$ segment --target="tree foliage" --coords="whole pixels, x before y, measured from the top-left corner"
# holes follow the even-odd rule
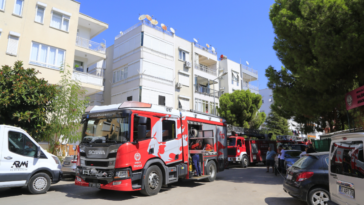
[[[273,25],[276,36],[273,47],[276,51],[278,57],[284,65],[279,72],[270,66],[265,72],[269,80],[268,87],[272,89],[275,102],[272,109],[279,114],[287,118],[295,116],[304,123],[328,121],[333,128],[334,124],[341,129],[345,128],[346,116],[344,96],[347,92],[364,83],[364,57],[364,16],[364,1],[354,0],[276,0],[270,11],[270,19]]]
[[[6,124],[20,127],[35,137],[44,132],[47,126],[47,112],[52,111],[54,108],[52,101],[58,93],[54,85],[49,85],[46,80],[37,78],[36,76],[39,72],[32,68],[24,70],[22,61],[16,61],[13,67],[7,65],[3,66],[0,70],[0,124]]]
[[[50,144],[50,150],[53,154],[55,151],[55,147],[60,141],[64,141],[68,143],[74,142],[80,139],[80,132],[77,131],[81,128],[80,122],[82,115],[84,112],[86,107],[89,102],[87,98],[85,98],[85,90],[81,86],[80,82],[76,81],[72,79],[72,75],[68,70],[59,72],[62,76],[61,80],[58,84],[57,88],[58,92],[57,96],[53,102],[54,109],[49,114],[49,118],[47,130],[47,133],[49,133],[47,140]]]
[[[272,133],[274,136],[279,135],[288,135],[292,132],[290,132],[287,120],[283,117],[279,116],[276,112],[272,111],[268,116],[266,120],[266,126],[269,130],[269,133]]]
[[[251,90],[236,90],[232,93],[226,93],[221,96],[219,100],[220,106],[218,109],[220,116],[226,119],[228,124],[231,124],[235,126],[239,126],[247,128],[253,127],[254,128],[258,128],[264,122],[265,118],[265,113],[258,113],[260,107],[262,103],[262,99],[261,95],[249,92]]]

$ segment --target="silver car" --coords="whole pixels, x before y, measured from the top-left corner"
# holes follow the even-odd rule
[[[71,177],[75,177],[76,173],[77,163],[77,156],[75,155],[71,156],[66,156],[63,162],[62,167],[63,178]]]

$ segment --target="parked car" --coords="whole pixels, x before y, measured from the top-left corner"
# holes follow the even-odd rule
[[[312,153],[307,156],[304,156],[298,160],[288,169],[287,174],[284,181],[283,186],[284,191],[293,197],[306,202],[310,205],[326,205],[330,199],[328,174],[329,154],[328,152],[321,152],[317,153]]]
[[[299,158],[300,160],[300,154],[302,153],[301,151],[293,150],[286,150],[285,155],[285,165],[284,165],[286,169],[286,170],[292,166]]]
[[[71,156],[69,156],[65,157],[65,158],[62,165],[62,169],[61,169],[63,174],[63,178],[72,177],[74,178],[76,176],[77,160],[77,156],[75,155]]]
[[[329,176],[330,192],[332,202],[328,204],[340,204],[355,205],[364,203],[364,195],[362,194],[364,189],[364,163],[363,144],[364,136],[362,132],[358,133],[350,133],[335,135],[331,137],[330,156],[330,172]]]

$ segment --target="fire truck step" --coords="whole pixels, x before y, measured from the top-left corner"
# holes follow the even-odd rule
[[[199,181],[207,178],[211,176],[209,175],[204,175],[200,176],[195,176],[187,180],[195,181]]]
[[[132,187],[133,189],[137,189],[141,188],[141,185],[135,184],[133,184]]]

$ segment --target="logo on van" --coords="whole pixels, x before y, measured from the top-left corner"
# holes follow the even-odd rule
[[[99,155],[103,154],[104,156],[105,152],[104,150],[89,150],[88,154],[101,154]]]
[[[28,161],[25,162],[24,160],[24,162],[16,161],[12,164],[14,165],[10,168],[21,168],[23,166],[26,168],[28,168]]]

